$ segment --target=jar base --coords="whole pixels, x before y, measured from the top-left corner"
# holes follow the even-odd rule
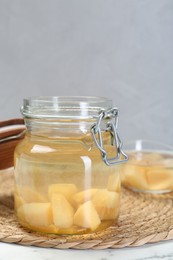
[[[75,226],[69,227],[71,228],[67,228],[61,229],[63,228],[57,228],[56,226],[52,225],[51,225],[48,227],[35,227],[27,223],[22,221],[19,218],[19,223],[20,223],[22,227],[29,229],[31,231],[43,234],[50,235],[58,235],[62,236],[69,235],[78,235],[91,234],[102,231],[110,227],[111,226],[116,224],[117,220],[106,220],[102,221],[98,228],[94,230],[89,229]]]

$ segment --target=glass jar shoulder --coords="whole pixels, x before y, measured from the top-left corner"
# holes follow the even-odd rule
[[[15,150],[15,155],[18,156],[24,155],[28,155],[36,157],[39,156],[44,157],[58,155],[59,156],[64,155],[72,157],[73,155],[78,156],[100,157],[100,152],[96,146],[92,138],[91,134],[87,135],[82,136],[79,138],[54,138],[54,139],[43,137],[28,135],[26,135],[24,139],[18,144]],[[110,139],[110,135],[109,135],[105,133],[103,136],[104,146],[105,144],[106,149],[110,150],[114,150],[112,145],[110,145],[111,141]]]
[[[53,139],[38,137],[29,136],[25,136],[25,137],[18,145],[15,150],[15,158],[23,158],[27,160],[31,159],[33,160],[37,160],[45,162],[46,161],[56,161],[58,164],[58,161],[70,160],[73,161],[75,157],[76,158],[80,158],[82,156],[87,156],[89,157],[96,153],[98,155],[99,151],[95,150],[94,154],[93,152],[92,143],[83,139],[69,139],[61,138]]]

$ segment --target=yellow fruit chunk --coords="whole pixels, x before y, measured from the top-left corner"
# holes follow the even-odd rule
[[[55,225],[51,224],[52,225],[41,227],[43,226],[37,226],[37,227],[30,225],[26,226],[29,228],[33,230],[45,233],[56,234],[58,233],[58,229]]]
[[[48,186],[48,195],[50,200],[52,196],[52,194],[59,193],[57,194],[61,194],[64,195],[67,200],[71,200],[73,195],[77,192],[77,187],[73,184],[69,184],[63,183],[65,184],[61,183],[63,184],[52,184]]]
[[[26,201],[22,200],[24,199],[19,196],[20,195],[14,194],[14,198],[15,208],[16,209],[23,205],[25,202]]]
[[[52,216],[52,211],[51,204],[49,203],[28,203],[23,205],[18,209],[17,213],[20,220],[21,218],[21,221],[25,221],[30,225],[36,227],[46,227],[51,225],[53,221]]]
[[[164,166],[168,168],[172,168],[173,170],[173,159],[169,158],[164,160],[163,161],[163,166]]]
[[[84,234],[86,232],[86,228],[80,228],[76,226],[73,226],[69,228],[62,228],[58,229],[58,234],[64,234],[65,236],[65,234],[69,235],[76,234]]]
[[[101,220],[115,219],[118,215],[119,211],[119,207],[120,195],[116,192],[107,191],[106,189],[101,189],[97,191],[92,200],[93,203],[98,213]]]
[[[89,200],[91,200],[94,195],[97,191],[97,189],[88,189],[83,191],[82,191],[75,194],[73,198],[74,203],[76,206],[80,206],[79,205],[84,203],[88,201]]]
[[[28,187],[22,187],[24,186],[20,187],[18,185],[17,190],[17,192],[24,201],[28,203],[37,202],[48,202],[47,198],[41,194],[34,190]]]
[[[56,226],[56,227],[61,228],[68,228],[72,226],[73,222],[74,211],[72,206],[71,205],[63,195],[59,194],[53,194],[51,198],[51,202],[53,213],[53,221]]]
[[[115,173],[113,174],[111,174],[108,179],[107,189],[110,191],[113,191],[120,192],[121,188],[121,182],[119,174]]]
[[[101,222],[98,214],[92,202],[90,201],[89,201],[79,206],[79,207],[76,212],[74,216],[74,224],[82,227],[91,229],[93,231],[99,226]]]
[[[25,223],[26,221],[25,217],[24,208],[23,206],[18,207],[20,208],[16,208],[17,212],[17,217],[18,217],[20,222]]]
[[[125,186],[130,187],[128,186],[141,190],[148,190],[148,185],[145,172],[145,167],[132,165],[128,164],[125,164],[122,170],[122,182]]]
[[[146,172],[149,188],[152,190],[166,190],[173,189],[173,170],[170,170],[157,167],[152,167]]]

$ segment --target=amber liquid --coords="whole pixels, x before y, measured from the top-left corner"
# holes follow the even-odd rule
[[[99,150],[90,141],[90,137],[86,140],[82,138],[78,139],[58,139],[54,140],[44,137],[35,137],[27,135],[23,141],[17,147],[15,153],[15,210],[19,220],[22,225],[31,229],[47,233],[62,234],[71,234],[90,233],[104,229],[116,222],[119,212],[120,188],[120,181],[117,166],[108,167],[103,163]],[[110,154],[114,153],[114,149],[111,145],[106,145],[106,149]]]
[[[122,166],[121,171],[121,176],[123,185],[127,187],[137,191],[141,191],[151,193],[164,193],[173,191],[173,158],[172,154],[167,152],[161,151],[147,151],[139,152],[131,151],[129,154],[129,162]]]

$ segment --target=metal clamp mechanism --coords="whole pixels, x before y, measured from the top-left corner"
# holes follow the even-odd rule
[[[123,152],[122,148],[122,144],[121,140],[117,131],[118,120],[119,112],[117,108],[113,108],[109,110],[102,110],[99,115],[97,122],[92,125],[91,127],[91,131],[93,138],[94,141],[96,145],[100,151],[102,156],[102,160],[106,163],[105,164],[109,166],[125,162],[128,160],[128,156]],[[111,135],[111,142],[112,146],[115,142],[115,153],[116,151],[115,157],[109,159],[106,151],[103,145],[101,125],[103,119],[109,119],[111,120],[106,123],[106,127],[105,131],[109,131]],[[122,155],[124,159],[121,159],[120,156]],[[98,139],[97,140],[96,135],[98,135]],[[114,122],[112,122],[112,119],[114,119]]]

